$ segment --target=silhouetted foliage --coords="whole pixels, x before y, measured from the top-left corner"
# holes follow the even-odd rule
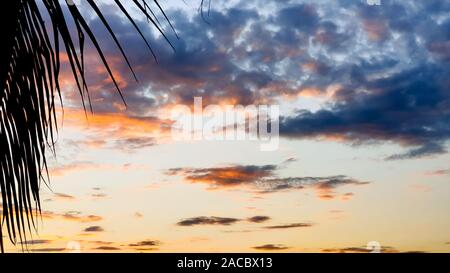
[[[55,0],[3,0],[0,12],[0,22],[2,26],[3,49],[0,54],[1,106],[0,133],[0,162],[1,166],[0,185],[2,205],[2,220],[0,224],[0,246],[3,253],[3,226],[12,243],[25,242],[27,234],[36,229],[36,218],[41,212],[39,192],[41,182],[49,181],[45,153],[48,148],[54,153],[54,143],[57,126],[55,102],[60,102],[62,107],[59,78],[61,63],[59,52],[65,52],[84,107],[90,106],[89,88],[85,80],[84,51],[85,39],[90,39],[118,92],[122,95],[120,89],[99,43],[96,39],[85,17],[72,0],[61,1]],[[173,46],[165,33],[157,15],[165,19],[168,26],[173,29],[168,18],[157,0],[113,0],[119,10],[129,21],[131,25],[144,40],[151,54],[156,58],[151,46],[129,12],[129,8],[134,6],[164,38],[169,46]],[[90,10],[98,16],[107,31],[111,36],[134,75],[132,67],[118,39],[103,14],[99,5],[93,0],[85,0]],[[71,20],[76,28],[75,34],[68,28]],[[50,18],[46,26],[43,18]]]

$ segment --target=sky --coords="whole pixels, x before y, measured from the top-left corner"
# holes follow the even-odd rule
[[[64,53],[61,77],[64,107],[58,111],[60,124],[55,156],[48,154],[50,180],[48,186],[42,185],[42,218],[39,222],[38,233],[28,237],[27,252],[70,252],[73,247],[83,252],[366,252],[368,242],[378,242],[381,252],[450,252],[450,219],[448,215],[450,191],[450,109],[450,2],[442,0],[416,1],[381,0],[381,5],[370,5],[365,1],[236,0],[230,1],[212,0],[210,10],[204,6],[203,18],[198,9],[199,1],[160,1],[177,33],[158,15],[173,49],[133,6],[130,10],[158,58],[156,62],[143,40],[111,1],[97,1],[122,44],[138,79],[136,83],[127,65],[99,18],[93,15],[86,3],[75,2],[86,16],[110,63],[125,100],[124,104],[91,44],[86,45],[86,73],[93,113],[85,112]],[[175,141],[171,135],[171,109],[178,104],[192,106],[195,97],[202,97],[204,105],[280,105],[279,148],[273,151],[261,151],[259,141],[215,141],[197,140]],[[22,251],[22,245],[6,245],[7,251]]]

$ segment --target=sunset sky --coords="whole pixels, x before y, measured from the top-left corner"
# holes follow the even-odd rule
[[[42,184],[42,214],[37,235],[28,236],[28,252],[65,252],[69,242],[78,242],[84,252],[365,252],[367,243],[373,241],[380,242],[382,252],[405,252],[409,251],[450,252],[450,125],[450,2],[445,0],[411,1],[381,0],[380,7],[358,0],[320,1],[282,0],[212,0],[210,13],[206,7],[203,20],[199,13],[199,1],[160,1],[178,34],[179,40],[163,20],[168,37],[175,47],[175,52],[136,10],[134,14],[158,58],[157,64],[142,39],[110,0],[100,0],[101,7],[122,44],[137,75],[136,81],[99,18],[91,16],[90,25],[101,43],[124,95],[125,106],[91,44],[87,44],[85,59],[93,113],[85,112],[65,56],[61,76],[64,110],[58,110],[60,125],[55,157],[49,152],[49,186]],[[259,141],[174,141],[171,136],[170,110],[177,104],[192,105],[195,97],[202,97],[203,104],[280,105],[281,113],[279,150],[268,152],[261,151]],[[20,244],[14,246],[5,241],[7,252],[23,251]],[[85,3],[75,1],[86,14],[90,12]]]

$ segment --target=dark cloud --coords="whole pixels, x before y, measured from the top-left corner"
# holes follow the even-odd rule
[[[253,247],[253,249],[265,251],[273,251],[286,250],[290,248],[290,247],[285,246],[281,244],[267,244],[265,245],[257,246]]]
[[[220,13],[212,10],[210,16],[211,21],[209,25],[199,18],[191,20],[187,15],[179,11],[169,12],[172,22],[176,25],[180,25],[179,34],[183,39],[173,41],[176,51],[171,51],[161,37],[156,37],[149,31],[145,33],[158,55],[158,66],[154,61],[138,35],[116,14],[112,11],[108,16],[111,26],[118,36],[127,37],[123,42],[131,59],[138,71],[139,84],[132,81],[126,64],[114,61],[112,65],[114,69],[120,77],[126,101],[128,105],[127,112],[139,116],[147,115],[150,110],[167,103],[192,103],[193,96],[202,95],[205,101],[218,101],[232,97],[249,104],[253,99],[254,95],[249,88],[244,88],[247,84],[259,86],[269,83],[270,79],[263,73],[247,73],[234,64],[227,54],[217,47],[230,45],[234,43],[233,32],[236,34],[244,28],[247,22],[258,17],[257,13],[251,11],[238,9],[228,9],[226,13]],[[103,90],[112,90],[112,83],[107,80],[107,73],[100,73],[87,73],[89,82],[97,83],[92,94],[92,101],[102,100],[101,104],[94,103],[95,110],[102,112],[118,112],[117,103],[121,100],[115,92],[107,92]],[[101,20],[94,18],[90,23],[91,27],[99,34],[96,39],[110,41],[102,26]],[[105,42],[104,53],[112,59],[118,55],[112,44]],[[94,61],[89,69],[95,70],[97,66]],[[73,94],[74,101],[78,101],[77,94]],[[165,96],[170,88],[170,97]],[[208,32],[213,34],[214,38],[208,36]],[[140,23],[144,24],[144,19]]]
[[[365,248],[367,247],[347,247],[345,248],[334,248],[324,249],[320,250],[323,252],[330,253],[370,253],[374,250],[370,249]],[[427,252],[419,251],[400,251],[397,249],[393,247],[389,246],[381,246],[379,251],[381,252],[379,253],[425,253]]]
[[[221,225],[226,226],[238,223],[238,222],[245,221],[257,224],[266,222],[272,219],[268,216],[258,215],[256,216],[251,217],[244,219],[233,218],[215,217],[203,217],[205,216],[198,217],[188,218],[181,221],[177,223],[177,225],[182,226],[206,225]]]
[[[317,191],[319,197],[325,199],[332,199],[336,197],[336,190],[341,187],[348,186],[360,186],[369,184],[369,182],[361,181],[342,175],[326,177],[294,177],[278,178],[275,171],[279,168],[275,165],[265,165],[261,166],[249,165],[236,165],[234,166],[215,168],[177,168],[171,169],[166,172],[167,175],[181,175],[187,181],[193,183],[203,183],[209,185],[211,189],[226,189],[232,187],[245,187],[250,190],[256,190],[257,193],[265,194],[291,190],[299,190],[307,188],[313,189]],[[343,197],[350,198],[349,194]]]
[[[337,136],[356,144],[368,143],[375,141],[395,142],[412,148],[404,154],[392,155],[388,159],[402,159],[415,158],[437,154],[446,153],[444,143],[450,136],[450,112],[448,111],[450,103],[450,97],[444,88],[448,79],[448,71],[435,67],[423,67],[401,72],[394,75],[370,82],[361,83],[372,92],[355,96],[346,97],[326,110],[320,110],[316,112],[304,111],[298,112],[296,116],[283,118],[280,127],[280,132],[288,137],[305,138],[331,136]]]
[[[144,240],[146,241],[142,241],[135,243],[130,244],[127,246],[136,247],[142,247],[159,246],[161,243],[159,241],[151,240]]]
[[[121,249],[121,248],[110,246],[100,246],[93,249],[95,250],[110,251],[120,251]]]
[[[157,142],[156,142],[155,138],[151,137],[131,137],[133,138],[128,138],[118,139],[114,144],[114,148],[125,150],[131,150],[131,151],[135,150],[139,150],[156,145]]]
[[[133,250],[141,252],[156,251],[159,249],[157,248],[136,248]]]
[[[291,224],[279,225],[267,226],[264,228],[269,229],[285,229],[298,228],[302,228],[311,227],[314,225],[310,223],[293,223]]]
[[[228,101],[245,104],[268,100],[267,95],[281,86],[288,87],[282,77],[275,70],[276,62],[285,58],[293,51],[299,51],[298,46],[299,40],[305,47],[309,36],[314,34],[319,25],[320,18],[314,5],[293,5],[279,9],[273,17],[265,18],[260,16],[259,11],[236,7],[218,11],[212,10],[208,18],[209,24],[196,17],[192,18],[180,11],[169,11],[172,22],[180,27],[179,34],[182,39],[173,41],[176,51],[169,51],[161,37],[157,38],[150,32],[145,33],[158,54],[159,65],[155,65],[143,43],[131,27],[127,27],[123,20],[112,11],[108,16],[112,27],[119,36],[127,38],[123,41],[132,60],[138,68],[139,85],[131,81],[126,64],[114,61],[112,66],[120,76],[128,106],[127,113],[139,116],[147,115],[150,109],[172,103],[192,103],[193,96],[202,96],[206,103],[214,103]],[[103,91],[112,89],[112,83],[107,80],[107,72],[99,73],[94,61],[90,67],[97,72],[87,74],[90,82],[96,83],[92,98],[93,102],[102,100],[102,104],[93,103],[97,112],[117,112],[118,93]],[[90,22],[92,27],[99,34],[97,39],[110,41],[100,20],[95,18]],[[105,55],[117,59],[117,52],[112,43],[105,43]],[[284,31],[272,31],[265,27],[271,25],[280,28]],[[245,63],[251,64],[252,69],[245,68]],[[244,43],[237,43],[237,39],[243,39]],[[74,100],[79,96],[73,93]],[[326,28],[330,23],[322,25]]]
[[[128,105],[128,109],[121,109],[119,95],[113,89],[106,72],[99,72],[95,60],[90,58],[88,68],[96,73],[87,73],[89,82],[93,84],[92,100],[96,111],[107,113],[123,112],[128,116],[136,118],[151,118],[155,109],[179,103],[192,104],[193,96],[202,96],[205,104],[215,103],[254,104],[271,102],[304,95],[329,96],[326,104],[317,112],[301,109],[295,114],[285,114],[280,129],[283,136],[295,138],[341,138],[353,144],[395,143],[407,148],[406,152],[388,156],[390,160],[418,158],[447,152],[445,146],[450,137],[450,96],[448,92],[450,69],[450,5],[444,1],[434,0],[417,3],[386,1],[381,6],[373,7],[361,1],[320,1],[308,4],[285,1],[270,2],[271,15],[265,15],[263,10],[255,9],[251,3],[237,5],[223,10],[211,10],[207,24],[197,16],[190,16],[179,10],[168,11],[172,21],[178,28],[181,39],[172,41],[177,51],[171,51],[163,39],[147,29],[145,33],[158,55],[159,65],[155,63],[140,38],[113,9],[106,10],[111,26],[123,42],[137,71],[139,83],[132,82],[126,63],[117,60],[118,53],[98,17],[94,17],[90,22],[99,40],[104,40],[105,54],[112,59],[112,67],[119,76]],[[154,145],[153,139],[129,139],[118,145],[139,148]],[[65,94],[70,100],[79,101],[78,94]],[[143,18],[138,25],[146,24]]]
[[[386,158],[388,160],[396,160],[409,159],[420,158],[422,157],[448,153],[447,152],[446,148],[440,144],[434,143],[425,143],[424,145],[417,148],[409,149],[411,150],[404,152],[406,153],[392,155]]]
[[[324,177],[299,177],[277,178],[269,178],[257,184],[261,193],[272,193],[281,191],[311,189],[315,190],[319,198],[325,200],[334,199],[337,195],[336,190],[341,187],[350,186],[360,186],[367,185],[371,182],[361,181],[343,175]],[[352,196],[352,193],[347,193],[342,196],[348,198]]]
[[[237,165],[234,166],[218,168],[190,169],[186,168],[170,169],[166,174],[173,175],[182,175],[189,181],[195,183],[207,183],[214,187],[219,187],[236,186],[242,184],[252,183],[260,180],[265,177],[272,176],[277,167],[274,165],[257,166],[253,165]]]
[[[262,223],[270,220],[271,218],[268,216],[255,216],[248,218],[247,221],[254,223]]]
[[[301,4],[283,8],[282,8],[272,20],[273,23],[281,27],[282,27],[283,31],[277,32],[276,38],[284,42],[289,44],[297,42],[307,43],[309,36],[314,33],[317,28],[319,24],[320,19],[316,9],[313,5]]]
[[[207,225],[222,225],[226,226],[234,224],[242,220],[234,218],[214,217],[216,216],[208,217],[202,216],[200,217],[188,218],[181,221],[176,224],[179,226],[186,226]]]
[[[34,252],[42,252],[46,253],[53,252],[62,252],[66,250],[65,248],[36,248],[29,251]]]
[[[100,226],[91,226],[86,228],[85,227],[84,232],[102,232],[105,230]]]
[[[108,241],[102,241],[96,240],[98,241],[87,241],[88,243],[92,243],[98,245],[110,245],[114,244],[114,242]]]
[[[52,242],[52,240],[40,239],[37,239],[33,240],[29,240],[22,242],[22,244],[27,245],[37,245],[48,244]]]

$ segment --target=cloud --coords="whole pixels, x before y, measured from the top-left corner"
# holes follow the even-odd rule
[[[86,228],[85,227],[84,232],[102,232],[105,230],[102,227],[98,226],[91,226]]]
[[[226,233],[248,233],[255,232],[255,230],[224,230],[221,232]]]
[[[176,104],[192,104],[193,96],[202,96],[206,104],[255,104],[289,100],[302,95],[327,98],[319,110],[300,109],[295,113],[286,113],[280,127],[283,136],[294,138],[316,138],[324,140],[343,140],[353,144],[396,143],[407,149],[404,153],[387,156],[391,160],[408,159],[445,153],[445,144],[450,138],[449,126],[450,116],[448,112],[450,97],[447,91],[450,59],[449,48],[450,4],[433,1],[414,3],[389,1],[376,8],[358,1],[318,1],[308,4],[289,1],[267,1],[265,9],[253,2],[230,4],[228,8],[218,10],[212,9],[208,17],[209,25],[196,16],[181,10],[167,11],[174,25],[183,26],[178,29],[181,39],[174,39],[175,52],[171,51],[161,37],[148,30],[144,32],[158,54],[159,65],[155,63],[140,37],[113,9],[105,9],[110,22],[117,35],[122,38],[139,78],[139,83],[135,83],[126,64],[120,57],[104,28],[100,19],[93,16],[89,23],[104,46],[104,52],[120,82],[128,107],[123,106],[110,81],[99,60],[93,56],[91,47],[86,48],[88,81],[92,86],[91,95],[96,115],[90,118],[92,129],[97,132],[99,138],[106,135],[129,140],[124,142],[131,148],[156,145],[151,138],[159,139],[157,135],[166,133],[171,124],[157,118],[159,110],[166,110]],[[84,111],[78,111],[75,118],[65,118],[85,128]],[[64,92],[70,103],[79,102],[79,95],[74,92]],[[143,17],[139,24],[146,23]],[[69,72],[63,69],[62,74]]]
[[[136,248],[133,250],[141,252],[156,251],[159,249],[157,248]]]
[[[82,223],[86,223],[97,222],[102,220],[104,219],[100,216],[96,215],[83,215],[82,212],[76,211],[70,211],[62,213],[58,213],[51,211],[41,211],[38,216],[44,218],[42,219],[51,220],[55,220],[59,221],[62,220],[76,222]],[[0,212],[1,214],[2,210],[0,207]]]
[[[103,199],[108,197],[108,195],[104,193],[94,193],[96,194],[91,194],[91,197],[95,199]]]
[[[420,147],[413,149],[410,150],[402,154],[398,154],[392,155],[386,158],[388,160],[395,160],[410,159],[419,158],[447,153],[447,151],[442,145],[434,143],[427,143]]]
[[[114,244],[114,242],[108,241],[103,241],[98,240],[94,241],[86,241],[84,242],[91,243],[97,245],[110,245]]]
[[[75,197],[67,194],[61,193],[55,193],[53,194],[56,199],[60,200],[64,200],[71,201],[75,200]]]
[[[336,248],[322,249],[322,252],[331,253],[369,253],[373,251],[372,249],[368,249],[365,247],[347,247],[343,248]],[[400,251],[393,247],[387,246],[381,246],[380,249],[380,253],[399,253]]]
[[[144,215],[143,214],[139,212],[135,212],[134,215],[135,218],[140,219],[144,217]]]
[[[249,165],[234,165],[234,166],[211,168],[175,168],[167,170],[166,175],[181,175],[187,181],[191,183],[200,183],[207,184],[210,189],[225,189],[238,187],[241,188],[246,188],[257,193],[266,194],[290,190],[313,189],[317,192],[318,197],[325,200],[330,199],[334,199],[337,195],[336,190],[341,187],[348,186],[357,186],[368,185],[370,182],[361,181],[342,175],[323,177],[292,177],[280,178],[276,176],[277,165],[265,165],[261,166]],[[344,200],[349,199],[354,193],[348,193],[342,196]]]
[[[356,186],[360,186],[369,184],[369,182],[359,181],[343,176],[337,176],[333,177],[329,177],[314,185],[314,187],[317,192],[318,197],[322,199],[334,199],[336,196],[335,189],[339,187],[351,185]],[[345,201],[351,199],[354,195],[354,193],[348,192],[341,195],[341,199]]]
[[[214,216],[210,217],[201,216],[201,217],[188,218],[181,221],[176,224],[179,226],[186,226],[207,225],[222,225],[226,226],[231,225],[240,221],[240,219],[233,218],[217,217]]]
[[[54,216],[55,217],[59,217],[65,220],[70,221],[78,222],[82,223],[86,223],[102,221],[104,219],[100,216],[96,215],[83,215],[81,212],[77,211],[71,211],[61,214],[57,214],[49,215],[50,217]]]
[[[40,239],[36,239],[34,240],[27,240],[23,242],[22,243],[22,244],[27,245],[36,245],[49,244],[53,241],[52,240]]]
[[[410,184],[410,189],[416,192],[418,192],[427,193],[432,191],[432,187],[428,186],[430,185],[418,184],[412,184],[411,186]]]
[[[436,176],[445,176],[450,175],[450,169],[442,169],[438,170],[432,171],[426,173],[427,175]]]
[[[299,160],[295,157],[291,157],[287,159],[283,162],[283,164],[287,164],[298,161]]]
[[[58,164],[60,165],[50,167],[49,171],[51,175],[59,176],[63,176],[72,173],[87,171],[109,171],[113,170],[114,171],[120,169],[125,170],[129,170],[133,168],[138,168],[142,169],[146,166],[142,165],[134,165],[129,163],[123,164],[110,164],[102,163],[87,161],[71,161],[73,162],[68,162],[64,164]],[[93,188],[92,191],[100,191],[102,188]],[[128,148],[127,149],[122,151],[133,151]],[[65,197],[70,198],[63,195],[59,197]]]
[[[298,228],[302,228],[311,227],[314,225],[310,223],[291,223],[293,224],[277,225],[263,227],[266,229],[285,229]]]
[[[58,248],[54,247],[56,248],[35,248],[29,251],[34,252],[42,252],[46,253],[51,252],[62,252],[66,250],[65,248]]]
[[[258,215],[259,216],[255,216],[243,219],[236,218],[214,217],[216,216],[208,217],[202,216],[198,217],[188,218],[181,221],[176,224],[179,226],[192,226],[205,225],[224,226],[228,226],[236,224],[244,221],[255,224],[259,224],[264,223],[272,219],[271,217]],[[314,225],[310,223],[292,223],[290,224],[276,225],[268,226],[264,226],[263,229],[271,230],[280,229],[302,228],[311,227]],[[230,233],[245,233],[252,232],[255,230],[242,230],[238,231],[234,230],[227,230],[223,232]]]
[[[236,165],[234,166],[218,168],[194,169],[171,169],[166,173],[169,175],[183,175],[185,179],[193,183],[206,183],[213,187],[231,187],[255,182],[267,176],[271,176],[277,167],[273,165],[258,166],[252,165]]]
[[[132,243],[128,244],[128,247],[130,247],[135,251],[145,252],[148,251],[155,251],[159,249],[158,247],[161,245],[161,242],[156,240],[146,240],[135,243]]]
[[[120,149],[133,151],[135,150],[139,150],[156,145],[157,142],[155,138],[151,137],[128,137],[130,138],[119,139],[115,141],[114,146],[115,148]]]
[[[77,161],[75,162],[71,162],[66,164],[62,164],[57,166],[54,166],[49,169],[50,174],[53,176],[62,176],[67,174],[68,173],[76,172],[82,170],[94,168],[98,165],[92,162],[82,161]]]
[[[110,251],[119,251],[122,249],[118,247],[108,246],[100,246],[93,249],[95,250]]]
[[[118,36],[125,37],[130,59],[134,60],[139,79],[139,84],[134,83],[131,79],[127,66],[120,60],[114,47],[105,42],[104,52],[111,61],[114,72],[118,77],[129,108],[118,107],[117,103],[120,99],[116,93],[103,91],[112,89],[112,83],[108,80],[106,71],[102,70],[98,58],[87,58],[91,64],[87,68],[96,72],[86,74],[89,82],[93,85],[91,96],[96,112],[107,113],[122,111],[140,116],[148,115],[150,111],[158,107],[180,103],[192,102],[192,97],[201,93],[205,101],[214,102],[236,101],[248,104],[259,96],[253,91],[258,88],[263,88],[273,82],[272,75],[261,71],[246,71],[233,61],[241,56],[238,56],[245,47],[235,43],[238,36],[244,34],[244,30],[253,22],[261,20],[258,12],[247,9],[231,8],[220,12],[212,10],[209,17],[210,25],[201,20],[190,19],[191,16],[180,11],[169,12],[174,25],[185,25],[179,29],[179,34],[183,39],[173,41],[176,48],[175,52],[170,51],[160,37],[155,37],[151,32],[145,33],[158,52],[159,66],[155,64],[145,46],[132,28],[126,27],[121,17],[113,12],[107,15]],[[101,21],[97,18],[93,18],[90,23],[91,27],[99,34],[97,40],[109,40],[103,29]],[[305,6],[301,12],[306,15],[313,13],[314,8]],[[73,101],[79,101],[78,94],[74,93],[68,97]],[[91,50],[87,47],[85,55],[90,55]],[[225,52],[225,48],[230,48],[232,52]],[[280,14],[280,18],[287,17]]]
[[[75,145],[84,145],[90,148],[106,148],[127,151],[133,151],[139,149],[150,147],[157,144],[157,139],[162,138],[166,136],[170,136],[170,130],[172,121],[168,120],[163,120],[153,116],[140,116],[113,111],[109,112],[101,112],[86,116],[85,111],[75,108],[64,108],[64,122],[66,126],[79,129],[90,136],[90,140],[75,141]],[[79,162],[79,164],[66,167],[89,167],[89,162]]]
[[[426,66],[406,71],[401,71],[391,76],[363,83],[365,88],[376,91],[359,94],[355,96],[347,97],[325,109],[320,110],[314,113],[306,110],[300,111],[294,116],[286,117],[281,120],[280,133],[288,137],[297,138],[318,138],[330,136],[338,137],[354,144],[370,143],[374,141],[383,142],[394,142],[411,149],[403,154],[398,154],[387,157],[388,160],[410,159],[446,153],[444,142],[450,138],[450,131],[446,125],[450,120],[450,115],[446,109],[450,102],[450,96],[446,96],[441,86],[448,73],[437,67]]]
[[[148,39],[155,47],[155,51],[158,52],[159,66],[155,64],[144,44],[132,28],[126,27],[121,17],[112,11],[108,16],[110,22],[118,36],[127,37],[126,42],[130,57],[134,62],[139,79],[139,85],[130,80],[128,68],[120,61],[114,48],[105,43],[104,52],[111,61],[111,65],[124,90],[124,95],[128,105],[126,110],[116,104],[121,101],[116,93],[102,90],[112,90],[112,83],[108,81],[106,71],[102,71],[97,58],[89,58],[89,68],[97,73],[86,73],[88,80],[93,86],[91,94],[91,98],[94,102],[102,100],[101,104],[94,104],[95,108],[102,113],[122,111],[140,116],[147,115],[149,111],[161,105],[187,101],[191,102],[191,96],[201,92],[200,87],[209,90],[203,93],[206,100],[220,101],[231,96],[238,99],[251,98],[251,90],[242,90],[241,86],[248,82],[248,78],[233,77],[231,73],[236,67],[229,58],[227,54],[216,47],[219,43],[209,38],[205,30],[208,25],[201,20],[190,21],[187,14],[177,11],[170,13],[174,25],[186,25],[179,30],[183,39],[173,41],[176,48],[175,53],[168,49],[166,44],[162,42],[163,37],[156,37],[150,32],[145,33]],[[234,31],[242,30],[247,22],[253,18],[257,18],[257,14],[247,10],[232,9],[227,15],[211,10],[211,31],[215,33],[224,33],[228,35],[222,35],[229,43],[234,41],[229,34]],[[101,21],[97,18],[93,18],[90,23],[91,27],[100,34],[98,40],[109,39],[103,30]],[[78,94],[73,93],[70,98],[75,101],[79,100]],[[170,97],[165,96],[168,92],[170,87]],[[87,48],[87,55],[92,51]],[[244,71],[238,73],[246,75]]]
[[[346,193],[342,195],[341,196],[341,200],[346,201],[351,200],[349,199],[353,198],[354,194],[355,193],[349,192],[347,193]]]
[[[262,245],[253,247],[253,249],[265,251],[275,251],[286,250],[290,248],[290,247],[285,246],[281,244],[265,244],[267,245]]]
[[[108,194],[107,194],[103,192],[102,193],[102,188],[97,187],[93,187],[95,188],[92,188],[93,193],[91,194],[90,195],[91,198],[96,199],[104,199],[108,197]]]
[[[141,241],[136,243],[132,243],[127,246],[134,247],[142,247],[159,246],[161,243],[159,241],[151,240],[144,240],[146,241]]]
[[[268,216],[252,216],[254,217],[247,218],[247,221],[254,223],[262,223],[270,220],[271,218]]]

